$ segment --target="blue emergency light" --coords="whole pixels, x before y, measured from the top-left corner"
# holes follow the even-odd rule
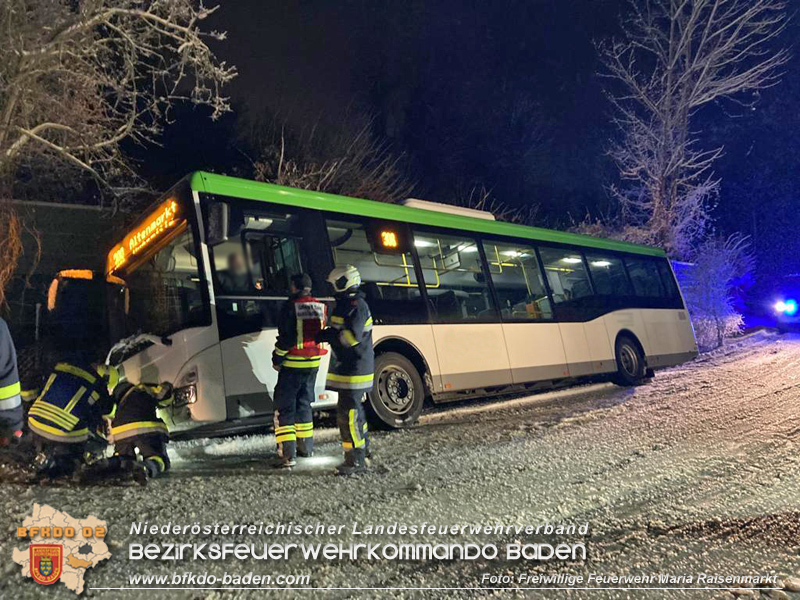
[[[791,316],[795,315],[798,310],[798,304],[796,300],[792,299],[788,299],[786,300],[782,300],[775,303],[774,308],[776,312]]]

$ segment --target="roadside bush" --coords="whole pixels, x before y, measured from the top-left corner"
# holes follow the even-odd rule
[[[754,264],[748,237],[740,234],[735,234],[726,238],[718,237],[709,238],[697,250],[692,268],[688,269],[681,283],[687,307],[691,317],[700,350],[709,350],[722,346],[725,338],[738,334],[741,330],[743,323],[743,317],[736,309],[736,297],[743,283],[751,274]]]

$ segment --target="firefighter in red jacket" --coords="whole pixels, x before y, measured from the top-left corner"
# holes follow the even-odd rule
[[[291,295],[281,310],[278,323],[278,336],[272,358],[273,366],[279,373],[274,395],[274,426],[278,452],[277,468],[289,469],[296,465],[296,456],[309,457],[313,454],[313,421],[311,404],[315,398],[315,383],[321,358],[326,352],[314,339],[325,326],[326,306],[311,295],[312,280],[307,274],[296,274],[291,277],[290,289]]]

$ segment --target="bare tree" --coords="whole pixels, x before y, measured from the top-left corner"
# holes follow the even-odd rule
[[[722,148],[702,150],[694,124],[698,109],[722,98],[744,103],[755,101],[758,91],[775,84],[788,57],[787,50],[774,50],[774,42],[786,26],[785,3],[774,0],[631,0],[630,15],[623,22],[624,38],[600,45],[599,49],[613,90],[610,95],[616,114],[614,120],[621,133],[621,141],[612,147],[611,154],[619,168],[623,186],[611,189],[621,208],[625,229],[621,235],[629,240],[659,245],[678,258],[689,254],[693,245],[708,232],[710,210],[718,197],[719,183],[712,170],[714,162],[721,154]]]
[[[454,205],[492,213],[497,220],[507,222],[531,226],[536,226],[541,205],[532,203],[521,206],[513,206],[495,197],[490,189],[483,185],[475,185],[467,191],[456,194]]]
[[[372,133],[373,122],[370,117],[343,119],[340,127],[321,131],[315,127],[305,131],[287,133],[285,123],[272,123],[256,126],[256,145],[259,149],[259,158],[253,163],[254,177],[259,180],[299,188],[346,195],[386,202],[399,202],[408,197],[413,187],[400,166],[401,157],[393,154],[389,146]]]
[[[104,186],[113,182],[117,176],[133,173],[119,148],[122,141],[155,142],[174,101],[185,100],[210,107],[213,118],[230,109],[221,87],[235,76],[235,70],[216,59],[206,40],[224,40],[224,33],[200,30],[201,22],[217,9],[206,7],[201,0],[4,0],[0,5],[0,175],[11,180],[21,166],[45,163],[49,168],[70,167],[89,174]]]
[[[7,300],[6,293],[7,287],[12,278],[23,249],[22,240],[22,225],[16,213],[8,201],[0,200],[0,309],[5,307]]]

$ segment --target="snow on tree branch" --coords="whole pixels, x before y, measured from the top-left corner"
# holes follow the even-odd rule
[[[786,22],[785,3],[775,0],[642,0],[630,3],[630,15],[623,22],[624,37],[598,45],[609,82],[609,97],[615,110],[615,122],[621,134],[620,139],[612,144],[611,153],[619,168],[622,186],[613,188],[612,192],[620,205],[628,239],[662,246],[677,257],[686,256],[708,230],[710,214],[719,192],[719,181],[714,176],[711,168],[723,149],[702,150],[692,126],[699,108],[718,100],[754,101],[759,91],[776,84],[789,55],[785,49],[775,49],[775,39],[783,32]]]
[[[70,2],[62,0],[5,0],[0,7],[0,174],[10,177],[20,165],[45,160],[54,166],[70,165],[88,173],[103,184],[109,184],[119,175],[132,173],[119,147],[125,139],[140,143],[157,141],[173,103],[184,100],[210,107],[213,119],[230,109],[222,87],[236,75],[235,69],[216,59],[207,41],[225,39],[224,33],[201,30],[201,22],[218,9],[193,0],[89,0]]]

